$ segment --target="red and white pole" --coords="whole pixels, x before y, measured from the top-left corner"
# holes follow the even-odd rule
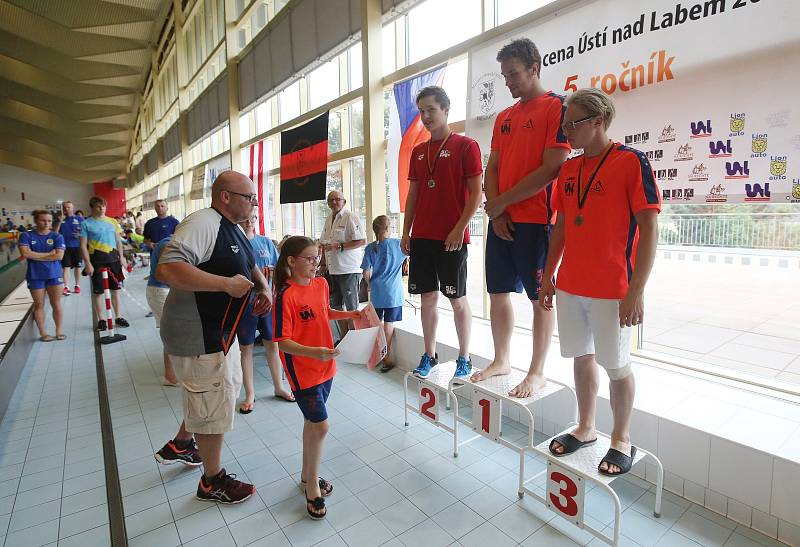
[[[101,268],[104,288],[104,294],[106,309],[107,328],[111,337],[115,336],[112,309],[111,295],[109,285],[109,268]]]

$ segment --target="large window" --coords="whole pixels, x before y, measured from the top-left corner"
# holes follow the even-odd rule
[[[318,239],[323,231],[325,222],[330,211],[325,200],[318,200],[311,202],[312,216],[312,237]],[[335,190],[341,192],[343,191],[342,174],[342,167],[340,162],[335,162],[328,165],[326,181],[326,193]]]
[[[310,73],[307,79],[308,85],[308,109],[310,110],[336,99],[340,95],[339,90],[339,57],[325,63]]]
[[[408,50],[409,56],[408,63],[412,64],[476,35],[481,33],[481,0],[460,0],[455,9],[453,2],[446,0],[428,0],[410,11],[408,15]],[[435,20],[435,31],[432,31],[432,24]]]

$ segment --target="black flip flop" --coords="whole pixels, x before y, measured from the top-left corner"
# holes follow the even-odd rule
[[[618,467],[621,471],[614,473],[603,470],[598,465],[598,472],[607,476],[618,476],[629,472],[632,466],[637,450],[632,444],[630,457],[627,455],[615,449],[610,448],[603,459],[601,460],[600,465],[604,462],[609,466],[614,465]]]
[[[325,506],[325,501],[323,497],[317,497],[313,499],[306,498],[307,504],[307,512],[310,518],[314,520],[319,520],[324,519],[327,513],[327,510]]]
[[[557,457],[565,456],[574,452],[581,448],[594,444],[597,440],[596,438],[588,441],[581,441],[573,435],[569,433],[562,434],[552,439],[548,447],[551,454]],[[563,449],[563,452],[556,452],[555,453],[553,443],[558,442]]]

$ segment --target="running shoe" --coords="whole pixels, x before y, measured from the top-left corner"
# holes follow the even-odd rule
[[[98,331],[102,331],[106,330],[107,326],[107,321],[105,320],[99,320],[97,324],[97,329]]]
[[[438,353],[433,358],[425,352],[421,357],[419,366],[413,371],[414,375],[420,378],[427,378],[430,374],[434,366],[438,365]]]
[[[80,294],[81,290],[79,285],[75,285],[73,292],[76,294]]]
[[[199,483],[196,496],[199,500],[212,501],[227,504],[234,504],[242,502],[248,499],[255,493],[255,489],[254,485],[242,482],[236,479],[236,474],[226,474],[224,467],[216,476],[210,477],[202,476]]]
[[[202,461],[196,444],[194,440],[186,447],[180,450],[174,440],[165,444],[154,456],[157,461],[164,465],[170,465],[174,463],[181,463],[187,466],[195,467],[201,465]]]
[[[117,327],[128,327],[131,325],[124,318],[120,317],[116,318],[115,323]]]
[[[459,356],[456,361],[456,367],[454,375],[454,378],[462,378],[470,375],[472,371],[471,360],[464,356]]]
[[[67,296],[71,294],[70,290],[65,286],[63,289],[62,294],[63,296]]]

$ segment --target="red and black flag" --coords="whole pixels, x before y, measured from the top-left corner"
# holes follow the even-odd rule
[[[296,128],[281,133],[280,187],[280,203],[297,203],[325,199],[328,152],[328,135],[329,113],[328,112]]]

